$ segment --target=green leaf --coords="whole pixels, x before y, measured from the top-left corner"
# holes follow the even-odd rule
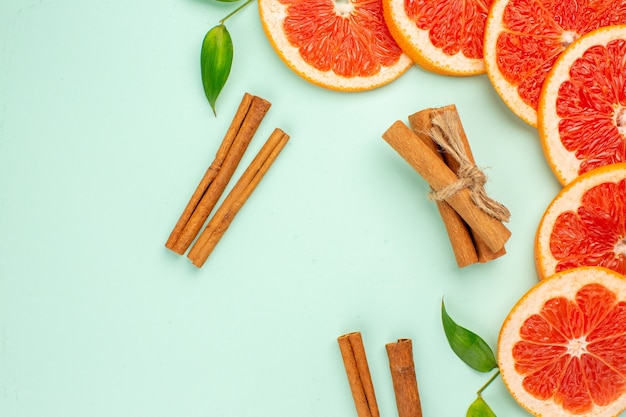
[[[445,334],[452,349],[457,355],[461,359],[472,368],[481,372],[487,372],[493,369],[497,366],[494,353],[485,341],[480,337],[471,331],[457,324],[447,313],[442,299],[442,321]]]
[[[231,36],[223,23],[212,28],[206,35],[202,43],[201,56],[201,74],[204,91],[214,113],[216,115],[216,101],[228,78],[233,60],[233,45]]]
[[[218,2],[229,3],[234,3],[239,1],[241,0],[217,0]]]
[[[481,396],[478,396],[474,402],[470,406],[467,412],[466,417],[496,417],[496,415],[486,403]]]

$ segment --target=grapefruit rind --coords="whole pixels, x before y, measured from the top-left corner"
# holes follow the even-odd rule
[[[620,163],[603,166],[581,175],[563,188],[551,202],[546,209],[539,223],[535,237],[535,260],[536,268],[539,279],[543,279],[554,274],[556,271],[558,260],[554,258],[550,249],[550,240],[555,222],[559,215],[567,211],[575,211],[580,205],[582,197],[586,191],[600,184],[608,182],[617,182],[626,178],[626,163]]]
[[[510,0],[494,0],[487,16],[485,27],[483,49],[485,67],[487,75],[493,87],[501,98],[513,113],[525,122],[533,127],[537,127],[537,110],[527,103],[519,96],[517,86],[506,80],[502,75],[498,67],[497,47],[498,35],[504,30],[502,24],[505,8]]]
[[[546,301],[556,297],[563,297],[573,300],[577,292],[586,284],[597,283],[602,285],[615,294],[618,301],[626,302],[626,278],[622,275],[609,269],[598,267],[580,267],[555,274],[541,281],[531,288],[514,306],[504,321],[499,335],[497,352],[498,364],[502,379],[507,389],[518,403],[527,411],[538,417],[570,417],[574,415],[564,410],[561,406],[548,400],[541,400],[534,397],[522,387],[524,376],[515,370],[515,361],[513,357],[513,348],[516,342],[521,340],[519,332],[525,320],[533,314],[538,313]],[[605,406],[595,405],[590,412],[583,414],[575,414],[579,417],[615,417],[622,411],[626,409],[626,391],[617,400]]]
[[[431,72],[442,75],[457,76],[471,76],[486,73],[484,59],[471,58],[467,57],[461,52],[451,55],[444,53],[441,49],[434,46],[430,40],[429,31],[420,29],[406,13],[403,0],[383,0],[383,9],[385,21],[391,34],[405,54],[409,56],[417,65]]]
[[[331,90],[353,92],[370,90],[387,84],[404,74],[413,64],[412,60],[405,54],[400,55],[399,60],[392,66],[387,67],[383,66],[377,74],[365,77],[361,76],[349,77],[340,76],[331,71],[322,71],[307,63],[301,58],[298,48],[291,44],[282,28],[283,22],[287,15],[286,11],[287,6],[276,0],[258,0],[258,7],[260,18],[264,32],[272,47],[283,62],[294,72],[304,79],[314,84]]]
[[[619,25],[599,28],[582,36],[572,43],[559,57],[550,71],[543,85],[538,108],[538,131],[544,154],[550,167],[560,183],[566,185],[578,176],[581,162],[576,156],[576,152],[568,151],[563,145],[560,139],[559,128],[560,118],[557,113],[557,106],[556,102],[561,85],[569,78],[569,71],[575,61],[579,58],[591,47],[597,45],[605,46],[611,41],[618,39],[626,39],[626,25]]]

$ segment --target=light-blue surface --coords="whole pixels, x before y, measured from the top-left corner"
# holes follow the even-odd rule
[[[560,188],[544,160],[535,130],[512,115],[483,76],[450,79],[414,67],[390,85],[364,93],[337,93],[309,84],[290,71],[275,54],[263,33],[255,3],[227,22],[236,49],[232,72],[213,115],[201,88],[198,51],[204,34],[235,6],[207,0],[146,1],[6,0],[0,3],[0,417],[278,417],[356,417],[336,338],[353,330],[362,332],[382,417],[397,415],[384,344],[411,337],[424,416],[464,416],[479,387],[490,377],[471,370],[450,351],[441,326],[440,305],[443,296],[450,315],[479,334],[495,349],[500,325],[512,305],[536,280],[533,253],[534,232],[544,210]],[[458,269],[434,204],[426,198],[428,186],[380,137],[393,122],[419,110],[455,103],[479,165],[489,175],[488,194],[505,204],[512,213],[507,255],[490,263]],[[285,130],[292,138],[201,270],[163,245],[195,186],[210,163],[244,91],[264,97],[273,104],[235,175],[236,179],[275,126]],[[482,394],[498,416],[526,416],[498,379]]]

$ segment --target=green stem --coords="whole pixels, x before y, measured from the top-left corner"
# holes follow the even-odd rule
[[[500,370],[498,369],[483,386],[476,392],[479,397],[480,397],[482,393],[495,379],[500,373]]]
[[[225,21],[238,12],[242,9],[249,4],[255,0],[248,0],[242,4],[237,8],[230,13],[219,21],[219,23],[224,24]]]

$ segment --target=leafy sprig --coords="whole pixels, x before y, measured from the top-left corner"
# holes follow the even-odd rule
[[[234,54],[234,48],[232,38],[226,27],[225,22],[254,0],[247,0],[219,21],[217,25],[210,29],[205,36],[202,43],[200,62],[201,66],[201,75],[204,92],[215,115],[216,113],[216,103],[219,96],[229,77]],[[233,3],[241,0],[216,0],[222,2]]]
[[[441,312],[444,331],[451,348],[459,358],[469,366],[477,371],[485,373],[497,369],[496,371],[482,387],[476,392],[477,396],[469,407],[467,411],[466,417],[497,417],[482,397],[482,393],[499,374],[499,371],[494,353],[485,340],[473,332],[456,323],[449,315],[446,310],[445,305],[442,299]]]

